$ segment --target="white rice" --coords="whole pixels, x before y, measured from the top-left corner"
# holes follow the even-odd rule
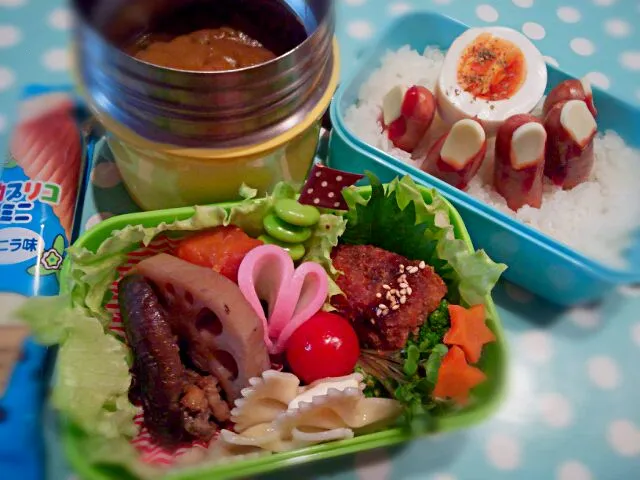
[[[525,206],[515,212],[508,208],[504,198],[493,189],[491,178],[493,155],[493,141],[489,143],[487,156],[479,173],[470,183],[467,193],[497,209],[544,233],[593,259],[617,268],[622,268],[626,265],[624,253],[633,240],[633,235],[640,226],[640,189],[637,182],[640,177],[640,151],[629,148],[614,131],[599,132],[595,140],[595,164],[590,180],[566,192],[545,180],[542,208],[538,209]],[[422,55],[407,45],[394,52],[387,52],[381,60],[381,67],[374,71],[361,87],[357,103],[349,108],[345,115],[345,124],[360,139],[414,166],[419,167],[409,153],[394,147],[383,132],[378,120],[383,97],[395,85],[423,85],[433,91],[444,57],[443,52],[435,47],[427,47]],[[445,128],[437,118],[428,134],[432,139],[442,134]]]

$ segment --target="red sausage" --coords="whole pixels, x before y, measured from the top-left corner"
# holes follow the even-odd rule
[[[485,156],[487,144],[485,131],[480,123],[472,119],[463,119],[453,124],[450,130],[434,143],[421,167],[426,172],[464,191],[477,172]]]
[[[418,144],[429,128],[435,115],[436,107],[435,99],[431,91],[424,87],[420,86],[413,86],[405,93],[401,109],[401,116],[386,126],[388,137],[396,147],[411,153]]]
[[[545,148],[547,135],[542,122],[532,115],[526,114],[518,114],[507,119],[498,130],[495,143],[494,172],[493,178],[496,191],[502,195],[511,209],[516,211],[524,205],[529,205],[535,208],[539,208],[542,202],[543,178],[545,159]]]
[[[570,100],[565,102],[561,102],[552,107],[545,118],[544,125],[547,132],[546,159],[544,173],[554,184],[568,190],[587,180],[593,168],[594,160],[593,141],[597,131],[597,125],[585,102],[580,100]]]
[[[572,79],[562,82],[552,89],[545,100],[543,108],[543,115],[546,116],[553,106],[560,102],[568,101],[573,99],[585,101],[593,117],[597,119],[597,111],[594,104],[592,90],[589,82],[585,77],[582,80]]]

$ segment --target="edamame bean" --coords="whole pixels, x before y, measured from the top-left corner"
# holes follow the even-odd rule
[[[277,240],[288,243],[303,243],[310,237],[312,232],[310,228],[293,225],[287,223],[283,221],[274,214],[268,214],[263,220],[263,225],[267,233],[272,237]]]
[[[319,221],[320,213],[318,209],[310,205],[303,205],[293,199],[279,199],[274,206],[274,212],[283,221],[296,226],[309,227],[314,225]]]
[[[284,242],[279,241],[268,235],[264,234],[257,238],[266,244],[271,244],[276,245],[286,250],[294,262],[295,261],[299,260],[304,256],[305,252],[305,247],[301,244],[288,244]]]

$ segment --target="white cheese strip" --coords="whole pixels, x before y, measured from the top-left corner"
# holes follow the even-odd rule
[[[401,110],[407,88],[398,84],[390,90],[385,96],[382,103],[383,120],[385,125],[389,125],[389,124],[401,117]]]
[[[512,156],[511,160],[513,168],[521,169],[530,165],[537,164],[540,160],[544,161],[546,138],[546,130],[542,124],[535,122],[530,122],[522,125],[516,129],[513,133],[511,141],[511,148]]]
[[[597,129],[597,125],[593,116],[590,112],[585,102],[581,100],[569,100],[562,108],[560,119],[561,126],[570,134],[572,138],[580,147],[584,147]]]

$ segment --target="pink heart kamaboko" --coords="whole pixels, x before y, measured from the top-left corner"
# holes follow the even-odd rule
[[[265,342],[271,354],[277,354],[283,351],[289,338],[293,332],[322,308],[328,294],[328,277],[323,267],[314,262],[305,262],[296,268],[289,254],[283,249],[275,245],[264,245],[253,249],[244,258],[238,270],[238,284],[241,291],[254,310],[263,322],[265,334]],[[265,315],[261,300],[267,303],[267,315]]]

